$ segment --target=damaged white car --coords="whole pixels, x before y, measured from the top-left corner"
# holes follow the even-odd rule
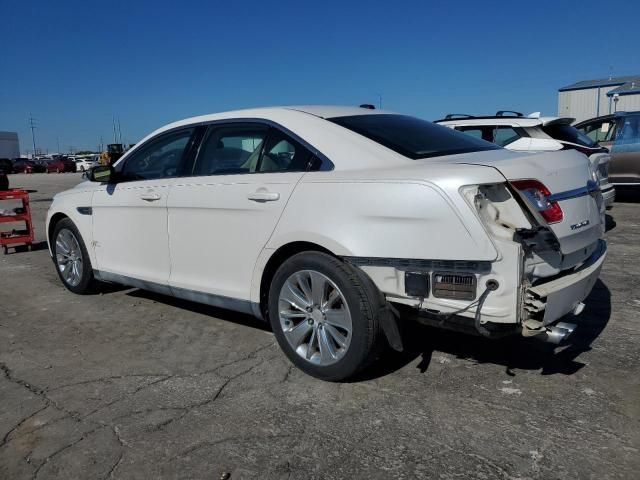
[[[111,166],[98,166],[89,173],[90,180],[56,196],[47,215],[49,248],[61,281],[74,293],[84,293],[99,286],[99,281],[120,283],[254,315],[269,321],[280,345],[293,364],[315,377],[336,381],[354,375],[371,361],[381,342],[401,350],[400,326],[412,320],[493,337],[517,333],[558,342],[572,332],[573,324],[556,324],[567,313],[579,313],[599,274],[606,252],[602,196],[585,156],[571,150],[540,154],[521,154],[417,118],[366,108],[313,106],[256,109],[208,115],[175,122],[152,133]]]

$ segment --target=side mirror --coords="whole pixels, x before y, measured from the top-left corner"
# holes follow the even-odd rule
[[[114,168],[110,165],[100,165],[90,169],[87,176],[88,180],[93,182],[108,183],[113,183],[115,179],[116,175]]]

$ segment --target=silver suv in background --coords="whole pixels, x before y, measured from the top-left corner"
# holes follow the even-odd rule
[[[522,113],[511,111],[498,111],[494,116],[475,116],[463,114],[449,114],[445,118],[434,122],[463,132],[470,135],[499,145],[510,150],[526,152],[545,152],[571,149],[576,150],[586,155],[589,159],[594,177],[598,182],[602,191],[605,206],[610,209],[615,199],[615,190],[613,184],[609,180],[609,173],[610,155],[608,150],[571,125],[576,119],[567,117],[542,117],[538,111],[525,117]]]

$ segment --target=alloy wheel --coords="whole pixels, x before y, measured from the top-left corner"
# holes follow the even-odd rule
[[[82,252],[78,240],[71,230],[64,228],[58,232],[56,240],[56,263],[63,278],[68,285],[75,287],[82,281],[83,269],[83,261]]]
[[[322,273],[312,270],[301,270],[289,276],[281,288],[278,305],[280,325],[287,341],[300,357],[313,364],[324,366],[333,364],[340,360],[348,351],[352,336],[352,320],[345,297],[335,283]]]

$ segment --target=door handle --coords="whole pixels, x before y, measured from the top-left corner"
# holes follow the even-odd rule
[[[160,195],[156,193],[149,192],[140,195],[140,198],[145,201],[151,202],[156,201],[161,199]]]
[[[275,201],[279,200],[280,194],[276,192],[269,192],[259,191],[252,193],[248,194],[247,198],[252,201],[264,203],[264,202]]]

